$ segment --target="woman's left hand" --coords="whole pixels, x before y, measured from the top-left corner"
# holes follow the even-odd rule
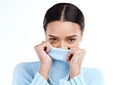
[[[76,76],[80,74],[80,70],[83,59],[85,55],[85,50],[84,49],[76,48],[72,48],[68,55],[67,60],[70,65],[70,79],[71,79]]]

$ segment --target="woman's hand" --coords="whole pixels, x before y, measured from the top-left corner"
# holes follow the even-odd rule
[[[40,44],[35,46],[35,50],[37,54],[40,61],[40,70],[39,71],[42,76],[47,80],[48,79],[48,75],[52,61],[52,60],[48,54],[48,53],[50,50],[50,46],[51,46],[49,42],[45,41],[44,41]]]
[[[68,55],[67,60],[70,65],[70,79],[71,79],[76,76],[80,74],[80,70],[83,59],[85,55],[85,50],[84,49],[76,48],[72,48]]]

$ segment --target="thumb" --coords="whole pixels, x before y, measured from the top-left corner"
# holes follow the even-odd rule
[[[73,56],[73,51],[70,51],[67,56],[66,60],[67,60],[69,64]]]

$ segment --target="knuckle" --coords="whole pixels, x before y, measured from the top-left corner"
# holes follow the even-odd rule
[[[34,46],[34,49],[37,49],[38,47],[38,45]]]

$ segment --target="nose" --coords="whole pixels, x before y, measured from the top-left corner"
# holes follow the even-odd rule
[[[68,49],[68,47],[66,43],[64,42],[60,42],[58,46],[58,48],[64,49]]]

